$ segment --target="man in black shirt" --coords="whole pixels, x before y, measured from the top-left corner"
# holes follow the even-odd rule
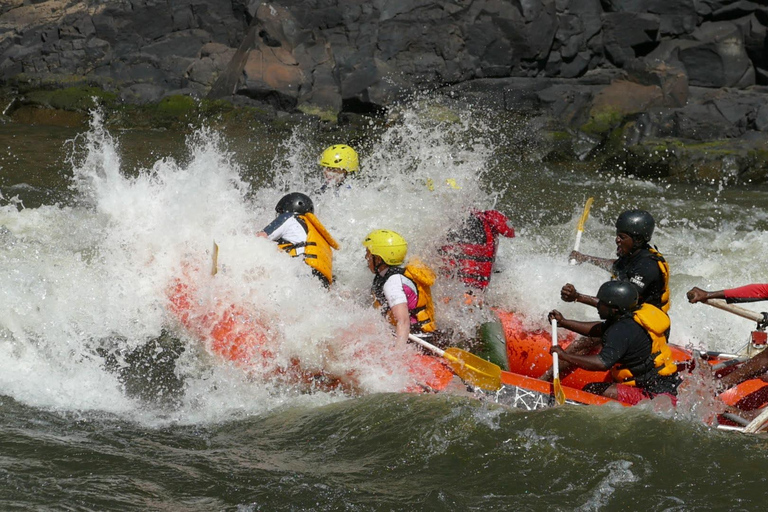
[[[631,282],[638,290],[640,303],[649,303],[667,312],[669,308],[669,291],[668,287],[669,267],[662,255],[649,244],[655,227],[655,222],[651,214],[643,210],[630,210],[622,213],[616,221],[616,239],[615,237],[617,259],[600,258],[583,254],[577,251],[571,253],[570,258],[580,262],[588,262],[610,271],[613,279]],[[578,302],[594,306],[597,304],[597,298],[579,293],[570,282],[561,289],[561,299],[567,302]]]
[[[649,212],[642,210],[629,210],[620,214],[616,222],[616,233],[617,259],[608,259],[585,255],[574,250],[569,257],[579,262],[588,262],[610,271],[614,280],[631,283],[638,290],[639,304],[648,303],[657,307],[666,313],[669,308],[669,266],[660,253],[649,244],[655,227],[655,221]],[[561,299],[566,302],[578,302],[596,307],[599,298],[579,293],[572,284],[568,283],[561,290]],[[587,336],[578,339],[568,347],[568,352],[583,354],[598,346],[602,340],[598,336]],[[539,378],[543,380],[551,380],[553,374],[550,369]]]
[[[601,286],[597,295],[597,309],[602,322],[582,322],[565,319],[557,309],[549,313],[549,320],[555,319],[560,326],[586,336],[599,338],[602,342],[602,351],[593,355],[580,355],[564,351],[559,345],[551,348],[550,353],[557,352],[562,360],[570,365],[592,371],[613,370],[615,383],[598,382],[589,384],[583,390],[634,404],[645,398],[651,398],[659,394],[676,395],[680,380],[664,334],[668,330],[669,322],[668,317],[656,307],[649,304],[638,306],[638,295],[635,287],[626,282],[610,281]]]

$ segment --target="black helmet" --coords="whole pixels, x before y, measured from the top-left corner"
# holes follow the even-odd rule
[[[601,285],[597,293],[597,299],[605,304],[616,308],[623,312],[633,310],[637,305],[639,296],[636,287],[630,283],[625,281],[609,281]]]
[[[287,212],[291,212],[299,214],[312,213],[314,212],[314,207],[310,198],[302,193],[294,192],[286,195],[280,199],[275,208],[275,211],[280,214]]]
[[[620,214],[616,222],[616,229],[617,233],[626,233],[636,240],[646,243],[650,241],[655,227],[655,222],[652,216],[649,212],[642,210],[629,210]]]

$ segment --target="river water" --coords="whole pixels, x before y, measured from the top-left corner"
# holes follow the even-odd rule
[[[87,129],[5,123],[0,130],[0,509],[11,510],[752,510],[764,509],[768,463],[766,438],[719,431],[707,425],[716,407],[705,395],[706,384],[694,375],[675,409],[653,402],[630,409],[568,406],[532,412],[513,409],[466,395],[399,393],[408,377],[395,364],[401,354],[389,347],[386,324],[367,306],[370,281],[360,241],[373,228],[395,229],[409,240],[409,252],[432,264],[441,239],[472,207],[501,209],[516,227],[517,238],[501,241],[497,273],[488,292],[487,303],[522,314],[529,328],[546,328],[546,313],[555,307],[571,318],[595,319],[595,310],[559,301],[559,289],[567,281],[592,294],[608,276],[594,266],[569,267],[567,257],[585,198],[596,198],[582,241],[583,252],[608,258],[614,254],[612,222],[624,208],[648,208],[658,221],[654,241],[672,266],[672,342],[700,349],[732,351],[743,346],[752,327],[748,321],[702,305],[688,305],[683,294],[693,285],[714,289],[761,281],[768,270],[766,189],[724,182],[698,186],[633,179],[614,169],[591,169],[578,161],[548,165],[539,158],[534,125],[499,126],[498,118],[479,108],[464,108],[447,120],[434,100],[402,106],[391,119],[357,140],[363,169],[347,189],[312,193],[318,216],[342,245],[333,262],[338,281],[331,292],[322,291],[299,264],[254,235],[274,217],[274,205],[286,191],[316,191],[321,184],[316,161],[330,134],[300,125],[289,131],[109,131],[106,114],[94,113]],[[219,359],[181,326],[168,309],[168,288],[188,264],[209,265],[213,240],[220,244],[219,275],[201,284],[207,297],[223,298],[258,313],[269,328],[279,358],[360,375],[359,395],[300,389]],[[489,313],[442,300],[460,292],[454,282],[437,283],[438,323],[468,337]],[[367,357],[345,358],[350,346]],[[461,189],[445,185],[452,178]]]

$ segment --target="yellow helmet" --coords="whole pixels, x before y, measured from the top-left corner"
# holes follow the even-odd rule
[[[369,250],[371,254],[379,256],[387,265],[394,266],[400,265],[404,262],[407,252],[407,242],[401,235],[393,231],[387,230],[375,230],[368,234],[362,244]]]
[[[348,173],[357,172],[359,169],[359,160],[357,152],[348,145],[339,144],[328,147],[322,154],[320,158],[319,165],[325,167],[339,169],[343,170]]]

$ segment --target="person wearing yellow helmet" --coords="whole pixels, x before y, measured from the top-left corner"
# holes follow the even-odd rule
[[[421,262],[412,259],[408,265],[403,266],[407,254],[408,246],[406,241],[398,232],[380,229],[370,232],[363,241],[363,245],[366,249],[366,258],[369,270],[375,275],[371,290],[374,300],[374,306],[381,309],[395,326],[396,343],[403,345],[407,343],[409,334],[416,334],[429,337],[436,334],[436,326],[434,318],[434,307],[431,295],[431,286],[435,280],[435,273]]]
[[[350,146],[343,144],[337,144],[326,148],[320,156],[319,163],[323,171],[324,177],[326,181],[321,190],[322,191],[331,186],[338,188],[343,185],[348,175],[359,171],[359,158],[357,152]]]

